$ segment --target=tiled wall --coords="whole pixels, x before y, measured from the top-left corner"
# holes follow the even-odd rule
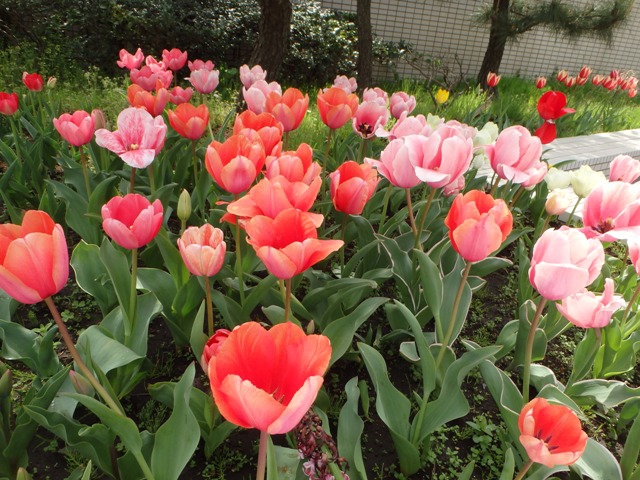
[[[378,36],[391,41],[405,40],[426,55],[438,57],[451,64],[454,70],[460,70],[453,60],[456,54],[464,72],[468,77],[475,77],[480,67],[488,40],[488,27],[475,22],[474,17],[487,0],[372,0],[372,21],[374,33]],[[611,47],[602,41],[586,37],[571,42],[544,29],[539,28],[522,35],[516,43],[508,43],[500,70],[501,74],[535,77],[539,75],[550,75],[559,69],[567,69],[574,76],[583,64],[591,65],[595,72],[608,74],[611,69],[631,70],[640,75],[640,2],[635,2],[630,16],[624,25],[615,30]],[[356,0],[322,0],[323,7],[356,12]],[[421,77],[411,65],[398,65],[397,72],[402,77]],[[390,77],[392,73],[377,69],[378,78]],[[589,0],[572,0],[576,3],[585,4]]]

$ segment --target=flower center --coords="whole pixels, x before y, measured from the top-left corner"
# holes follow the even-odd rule
[[[137,144],[133,143],[129,145],[129,151],[136,150],[140,148],[139,144]]]
[[[603,222],[598,225],[593,227],[595,231],[601,234],[603,234],[614,229],[613,221],[610,217]]]

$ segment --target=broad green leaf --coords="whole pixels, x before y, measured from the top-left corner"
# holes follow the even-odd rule
[[[565,394],[581,405],[592,405],[596,403],[608,408],[613,408],[631,399],[640,397],[640,387],[635,388],[629,387],[625,382],[610,380],[594,379],[577,382],[566,389]]]
[[[126,365],[144,358],[144,356],[138,354],[117,340],[115,340],[107,330],[100,326],[92,325],[81,333],[76,344],[80,352],[86,352],[89,344],[93,364],[98,365],[103,372],[107,373],[119,367]]]
[[[0,355],[4,359],[21,361],[37,374],[41,378],[46,378],[51,376],[59,370],[60,364],[56,353],[53,347],[53,336],[57,333],[57,328],[51,328],[42,336],[16,323],[9,321],[0,319],[0,339],[2,339],[2,346],[0,350]]]
[[[514,478],[515,468],[515,460],[512,448],[507,447],[505,454],[505,458],[503,468],[499,480],[511,480]]]
[[[461,283],[462,270],[464,269],[464,262],[459,256],[456,267],[448,274],[443,278],[443,296],[441,312],[441,328],[443,333],[448,330],[450,322],[454,321],[454,326],[451,337],[448,344],[451,346],[458,336],[464,325],[471,301],[472,295],[471,289],[466,281],[462,287],[463,289],[460,299],[456,317],[452,319],[454,303]],[[442,344],[443,338],[438,338],[438,342]]]
[[[640,451],[640,416],[637,416],[628,432],[620,462],[623,478],[626,479],[632,478],[634,472],[640,471],[639,459]]]
[[[100,258],[100,247],[93,244],[89,244],[82,240],[74,248],[70,263],[74,270],[76,280],[81,289],[89,294],[95,299],[104,316],[117,304],[117,296],[107,270]]]
[[[420,276],[423,293],[426,299],[428,305],[438,325],[440,322],[440,316],[443,298],[443,278],[440,270],[434,261],[425,253],[419,250],[414,250],[413,253],[417,258],[420,266]]]
[[[358,412],[358,408],[360,393],[358,386],[358,377],[354,377],[345,385],[346,401],[339,413],[337,438],[340,455],[346,459],[349,465],[349,477],[354,480],[367,480],[366,471],[362,455],[361,436],[364,429],[364,422]]]
[[[101,245],[99,255],[104,265],[111,280],[120,305],[126,313],[129,311],[131,280],[130,264],[125,254],[115,248],[107,238],[105,237]]]
[[[463,470],[458,477],[458,480],[469,480],[473,474],[475,465],[475,461],[471,461]]]
[[[585,335],[578,345],[573,358],[573,368],[568,383],[570,385],[581,380],[588,375],[592,368],[598,349],[597,341],[594,329],[590,328],[585,330]]]
[[[612,453],[599,443],[589,437],[584,453],[571,467],[572,470],[579,472],[582,476],[586,476],[593,480],[622,480],[623,478],[620,466]]]

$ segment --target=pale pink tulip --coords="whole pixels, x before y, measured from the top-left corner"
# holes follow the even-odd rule
[[[357,89],[357,83],[355,77],[348,78],[344,75],[337,75],[334,81],[333,87],[337,87],[342,89],[348,94],[354,93]]]
[[[385,91],[378,87],[372,88],[366,88],[363,92],[363,102],[375,101],[382,105],[386,107],[389,101],[388,95]]]
[[[542,181],[548,170],[547,164],[541,161],[542,149],[540,138],[531,135],[526,128],[516,125],[504,129],[499,135],[494,145],[485,145],[485,151],[496,174],[501,178],[526,187],[530,187]]]
[[[66,141],[77,147],[89,143],[93,137],[95,126],[95,120],[90,114],[80,109],[72,114],[64,113],[60,117],[52,119],[55,128]]]
[[[206,224],[200,227],[188,227],[177,241],[177,243],[180,253],[185,264],[190,273],[197,276],[205,276],[210,277],[218,273],[223,266],[225,257],[226,247],[222,230],[216,228],[209,224]]]
[[[416,176],[415,167],[419,165],[423,157],[423,145],[426,141],[425,137],[414,135],[391,141],[381,153],[380,160],[376,160],[369,158],[365,158],[365,162],[370,164],[377,168],[379,174],[388,179],[392,185],[402,188],[411,188],[419,184],[422,181]]]
[[[188,60],[188,67],[191,72],[194,71],[202,69],[206,69],[210,71],[214,70],[215,65],[211,60],[205,61],[198,59],[197,59],[192,62]]]
[[[557,305],[558,311],[568,320],[575,325],[582,328],[601,328],[605,327],[610,323],[612,315],[618,310],[624,307],[625,303],[620,295],[614,295],[614,280],[608,277],[605,281],[605,287],[602,295],[597,295],[586,290],[564,298],[561,303]]]
[[[433,128],[428,124],[424,115],[420,114],[416,116],[409,116],[407,112],[403,112],[400,117],[393,126],[390,131],[385,130],[380,125],[375,133],[377,137],[386,138],[390,140],[401,138],[411,135],[419,135],[428,136],[433,133]]]
[[[631,184],[623,182],[602,183],[594,188],[584,200],[583,211],[583,233],[589,238],[597,238],[601,241],[609,242],[621,239],[626,239],[640,236],[640,185]]]
[[[276,92],[280,95],[282,95],[282,90],[279,84],[275,82],[268,83],[264,80],[257,80],[248,89],[243,87],[242,91],[244,100],[247,104],[248,109],[257,114],[260,114],[266,111],[266,102],[268,95],[272,92]]]
[[[206,68],[202,68],[202,69],[191,71],[190,77],[187,78],[195,89],[202,94],[208,94],[214,91],[217,87],[219,83],[219,70],[209,70]]]
[[[261,80],[266,80],[267,73],[260,65],[256,65],[250,68],[245,64],[240,67],[239,72],[241,83],[243,84],[244,88],[249,89],[256,81]]]
[[[634,183],[640,176],[640,162],[629,155],[617,155],[612,161],[610,165],[610,170],[609,179],[611,182],[618,181],[622,181],[628,183]]]
[[[130,76],[131,81],[148,91],[153,91],[156,87],[157,82],[160,81],[163,88],[169,89],[173,79],[173,73],[169,70],[160,70],[154,71],[150,66],[145,66],[140,69],[131,69]]]
[[[393,93],[390,99],[390,110],[391,114],[394,118],[399,119],[401,115],[405,112],[409,114],[415,109],[416,105],[416,100],[414,96],[401,91],[399,92]]]

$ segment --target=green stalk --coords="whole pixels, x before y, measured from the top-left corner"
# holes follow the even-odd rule
[[[417,228],[419,233],[421,233],[424,227],[425,222],[429,211],[435,196],[436,190],[435,188],[431,188],[431,189],[427,203],[421,212],[418,222],[418,226]],[[416,239],[415,248],[423,249],[423,247],[420,241],[419,242],[419,235]]]
[[[341,266],[341,278],[345,277],[344,276],[345,258],[345,249],[346,243],[345,239],[346,235],[346,229],[349,216],[348,214],[344,213],[341,228],[341,237],[343,242],[343,246],[340,250]]]
[[[365,150],[365,145],[366,139],[362,138],[361,137],[361,141],[358,154],[357,161],[358,163],[362,163],[364,158]]]
[[[131,278],[130,299],[129,305],[128,320],[125,324],[125,345],[129,346],[129,340],[134,328],[137,311],[137,265],[138,249],[134,248],[132,251]]]
[[[283,151],[288,151],[289,145],[289,141],[290,131],[289,133],[288,131],[283,133]]]
[[[494,173],[495,180],[493,181],[492,186],[490,191],[490,195],[493,196],[499,184],[500,178],[499,176],[498,176]]]
[[[570,227],[571,225],[572,220],[578,206],[583,197],[579,196],[578,196],[577,200],[573,207],[573,208],[570,213],[566,222],[566,225]]]
[[[269,434],[265,431],[260,431],[260,437],[259,448],[257,469],[256,480],[265,480],[266,465],[267,447]]]
[[[80,157],[83,173],[86,191],[88,199],[91,195],[91,188],[89,180],[87,164],[86,157],[83,146],[80,146]]]
[[[144,475],[147,480],[155,480],[155,478],[143,455],[141,451],[134,452],[130,452],[133,454]]]
[[[292,283],[292,279],[290,278],[284,280],[285,286],[285,304],[284,321],[289,323],[291,307]]]
[[[196,144],[195,140],[191,143],[192,149],[192,162],[193,166],[194,182],[194,187],[198,185],[198,172],[197,163],[196,148]]]
[[[241,230],[240,226],[236,221],[235,230],[236,259],[236,268],[238,277],[239,287],[240,301],[242,306],[244,303],[244,294],[243,271],[242,261],[241,246]],[[237,201],[237,194],[236,199]]]
[[[135,177],[136,169],[135,167],[131,167],[130,183],[129,188],[129,193],[134,193],[135,181]]]
[[[411,192],[410,188],[405,188],[407,207],[408,205],[408,214],[416,245],[419,241],[419,235],[416,224],[413,212],[411,196]]]
[[[204,276],[205,289],[206,299],[207,317],[208,325],[208,333],[209,337],[213,336],[214,332],[213,306],[210,281],[208,276]]]
[[[329,130],[327,138],[325,151],[323,159],[324,165],[324,171],[327,172],[328,166],[328,161],[330,148],[331,140],[333,129],[329,128]],[[321,200],[324,200],[326,192],[326,176],[322,183]]]
[[[518,474],[514,479],[515,480],[522,480],[527,472],[533,464],[533,460],[528,460],[526,464],[522,467],[521,471]]]
[[[155,193],[155,186],[154,171],[153,162],[148,168],[148,173],[150,185],[150,191],[152,195]]]
[[[521,186],[520,186],[516,193],[513,197],[511,201],[508,206],[510,210],[513,207],[519,198],[525,190],[525,188]]]
[[[465,268],[463,271],[460,284],[455,298],[451,316],[447,330],[443,339],[441,347],[436,360],[436,371],[439,369],[450,340],[453,334],[457,315],[462,295],[472,264],[471,262],[466,262]]]
[[[639,282],[630,300],[627,305],[620,323],[620,328],[624,337],[624,332],[623,330],[629,315],[631,309],[633,304],[635,304],[637,299],[640,294],[640,284]]]
[[[523,383],[522,390],[523,402],[526,404],[529,400],[530,367],[532,356],[532,352],[535,335],[543,310],[547,302],[547,298],[542,298],[537,308],[529,331],[525,348],[525,355],[523,369]]]
[[[393,186],[390,182],[389,184],[383,201],[383,209],[381,215],[380,221],[378,227],[378,234],[382,234],[382,227],[384,224],[386,217],[386,215],[390,198],[392,192]]]
[[[9,118],[9,122],[11,127],[12,135],[14,139],[14,144],[16,152],[16,155],[18,162],[22,162],[21,150],[19,140],[18,132],[14,118],[14,116],[10,116]]]

